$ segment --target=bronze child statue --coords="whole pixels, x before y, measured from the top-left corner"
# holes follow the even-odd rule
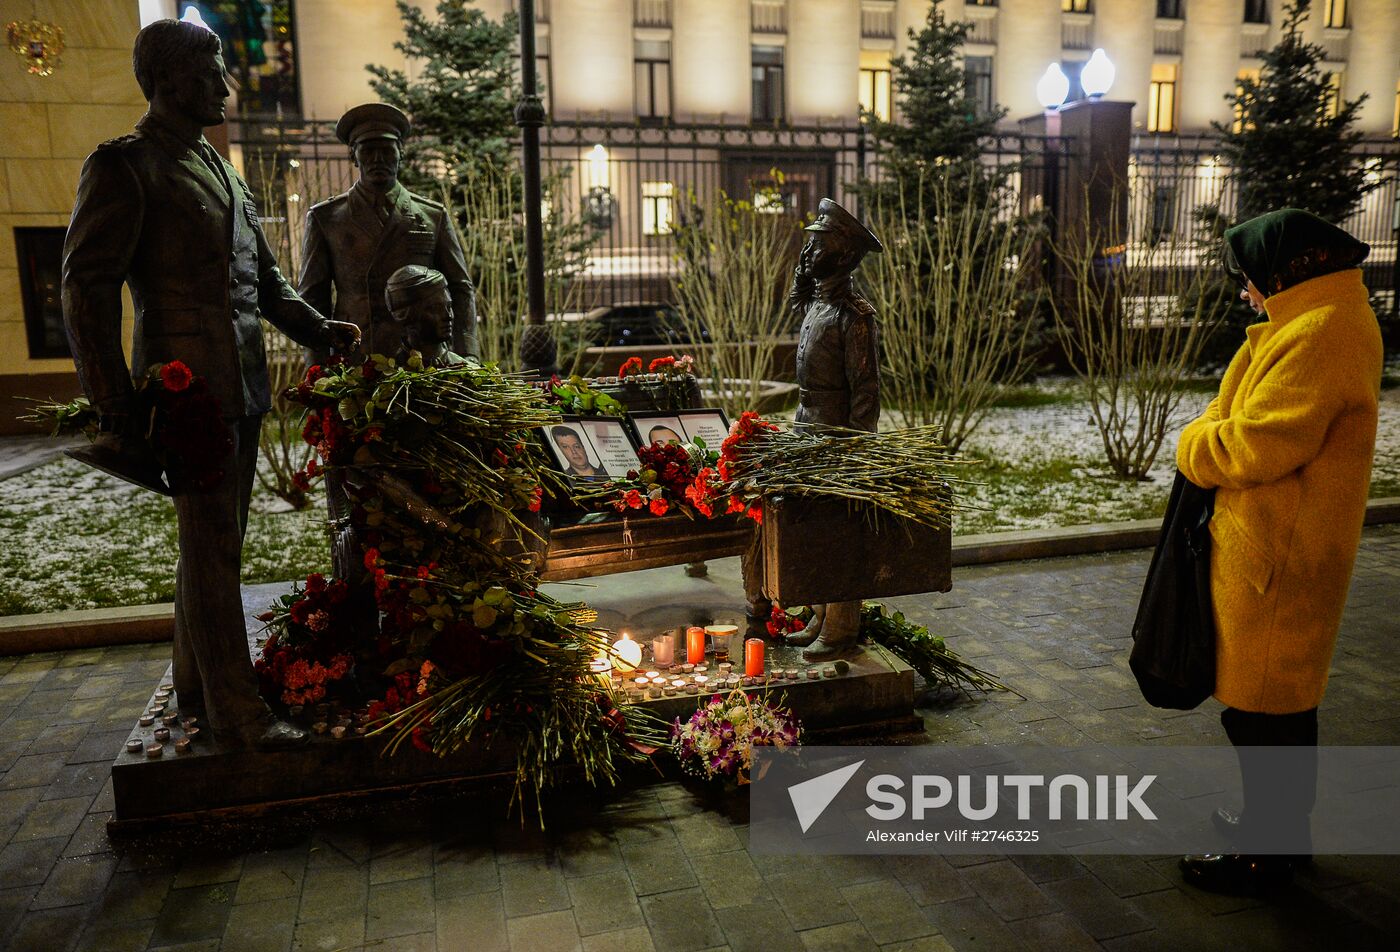
[[[880,406],[877,320],[873,307],[855,289],[852,275],[868,252],[884,252],[881,243],[866,227],[833,200],[823,198],[815,221],[805,229],[809,234],[799,260],[789,297],[792,307],[802,318],[796,362],[799,388],[798,424],[820,429],[826,427],[873,431],[877,429]],[[788,636],[787,643],[804,647],[803,659],[813,662],[841,657],[857,650],[861,605],[859,601],[814,605],[814,616],[805,630]]]
[[[400,329],[402,343],[395,356],[400,364],[406,363],[412,351],[419,353],[425,366],[451,366],[465,363],[467,359],[452,350],[454,315],[448,282],[441,272],[418,265],[409,265],[396,270],[386,282],[386,302],[393,320]]]
[[[135,39],[132,67],[150,108],[133,133],[100,145],[84,164],[64,249],[62,288],[64,318],[79,377],[90,401],[99,410],[101,433],[88,461],[155,490],[141,427],[132,417],[132,368],[143,374],[150,365],[179,360],[203,379],[221,406],[234,461],[210,488],[198,488],[172,472],[170,488],[178,521],[179,557],[176,580],[173,675],[180,711],[206,719],[222,742],[276,749],[305,742],[306,733],[275,718],[261,698],[250,658],[240,586],[241,553],[257,459],[260,422],[271,405],[261,318],[306,346],[351,348],[360,338],[357,326],[328,320],[298,296],[282,276],[262,228],[247,184],[202,136],[202,128],[222,124],[229,90],[218,36],[199,25],[162,19],[143,28]],[[137,313],[130,367],[123,352],[121,286],[129,286]]]

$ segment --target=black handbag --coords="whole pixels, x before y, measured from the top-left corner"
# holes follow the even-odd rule
[[[1210,587],[1210,543],[1209,522],[1213,512],[1215,490],[1197,487],[1178,471],[1171,492],[1159,541],[1153,554],[1132,632],[1134,643],[1128,663],[1147,702],[1156,707],[1178,710],[1194,709],[1215,691],[1215,634]]]

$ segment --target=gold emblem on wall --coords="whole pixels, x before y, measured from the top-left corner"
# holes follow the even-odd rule
[[[15,20],[9,23],[6,28],[9,48],[24,61],[28,72],[38,76],[47,76],[52,74],[59,64],[59,59],[65,47],[62,27],[36,18],[26,21]]]

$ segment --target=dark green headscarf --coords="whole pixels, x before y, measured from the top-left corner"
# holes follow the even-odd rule
[[[1225,261],[1227,270],[1238,279],[1247,278],[1266,296],[1271,296],[1310,279],[1359,266],[1369,253],[1370,247],[1340,228],[1309,212],[1293,208],[1284,208],[1249,220],[1225,231]]]

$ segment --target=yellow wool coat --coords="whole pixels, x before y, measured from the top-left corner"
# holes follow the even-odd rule
[[[1247,328],[1247,339],[1226,370],[1217,399],[1181,434],[1176,461],[1183,474],[1199,486],[1218,489],[1210,529],[1213,542],[1211,580],[1217,636],[1215,697],[1230,707],[1256,712],[1293,713],[1317,707],[1322,697],[1361,534],[1376,435],[1383,352],[1381,336],[1358,268],[1311,279],[1265,299],[1268,321]]]

